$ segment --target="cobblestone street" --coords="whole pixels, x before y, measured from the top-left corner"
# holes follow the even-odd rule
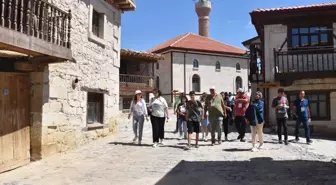
[[[135,146],[130,142],[133,138],[131,125],[124,127],[128,121],[123,121],[120,126],[120,133],[113,137],[104,138],[67,153],[53,156],[6,173],[0,174],[0,184],[9,185],[84,185],[128,185],[185,185],[226,184],[231,185],[240,184],[245,185],[250,184],[261,185],[265,184],[300,185],[331,185],[336,184],[336,165],[330,162],[331,158],[336,157],[336,142],[332,141],[315,139],[313,144],[309,146],[304,143],[291,143],[287,146],[276,144],[276,135],[265,135],[266,142],[264,149],[257,152],[249,152],[251,142],[242,143],[233,140],[237,135],[233,132],[228,136],[232,141],[211,147],[209,142],[200,142],[200,148],[187,151],[183,150],[186,140],[177,141],[177,135],[173,134],[175,120],[172,119],[166,126],[165,147],[151,148],[151,123],[145,122],[143,146]],[[251,138],[248,133],[247,139]],[[301,142],[305,141],[301,137]]]

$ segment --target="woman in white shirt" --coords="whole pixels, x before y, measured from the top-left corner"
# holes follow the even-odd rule
[[[129,120],[132,114],[133,115],[133,119],[132,123],[133,127],[133,131],[135,136],[133,140],[134,143],[136,143],[138,139],[138,144],[141,145],[142,137],[144,122],[145,116],[147,121],[148,121],[148,117],[147,112],[146,103],[144,99],[142,99],[141,91],[140,90],[136,90],[138,91],[135,91],[135,95],[131,103],[130,110],[131,110],[129,116],[128,115]],[[139,130],[139,135],[138,133]]]
[[[156,147],[158,144],[163,145],[164,133],[164,128],[165,120],[169,121],[167,120],[169,119],[168,114],[168,106],[166,100],[162,97],[161,96],[162,94],[160,90],[153,90],[154,98],[151,99],[149,105],[151,115],[150,119],[152,124],[153,143],[153,147]],[[159,141],[160,138],[160,143]]]

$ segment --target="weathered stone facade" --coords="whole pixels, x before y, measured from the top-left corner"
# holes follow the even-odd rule
[[[54,0],[53,2],[59,7],[64,10],[71,9],[72,13],[71,31],[72,55],[75,62],[69,62],[49,65],[44,72],[31,74],[31,96],[32,100],[31,111],[31,118],[32,158],[38,159],[59,152],[63,152],[67,150],[72,149],[89,141],[108,134],[113,131],[117,123],[119,99],[119,77],[120,55],[120,31],[121,11],[102,0],[81,0],[77,1],[69,0]],[[104,103],[103,110],[103,121],[102,128],[91,131],[88,131],[87,118],[87,102],[88,92],[94,92],[103,94],[103,99]],[[97,11],[103,15],[100,31],[104,35],[99,37],[92,35],[92,15],[93,9]],[[73,82],[76,78],[80,81],[76,84]]]

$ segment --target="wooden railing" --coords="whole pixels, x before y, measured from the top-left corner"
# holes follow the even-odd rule
[[[136,75],[120,74],[120,86],[122,87],[139,88],[154,88],[155,80],[153,76],[146,76]]]
[[[0,0],[0,26],[26,34],[46,41],[63,47],[70,48],[71,46],[70,40],[71,30],[71,10],[66,12],[51,4],[43,0]]]
[[[279,52],[274,49],[274,69],[276,77],[283,76],[288,77],[291,75],[295,75],[300,78],[307,77],[303,75],[309,75],[311,78],[313,74],[328,76],[331,72],[335,72],[336,68],[336,50],[333,48],[324,48],[322,49],[296,50],[290,51],[285,51]]]

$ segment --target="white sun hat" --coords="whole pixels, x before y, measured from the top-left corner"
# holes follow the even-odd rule
[[[211,89],[216,90],[215,86],[211,86],[210,89],[211,91]]]
[[[135,93],[136,94],[140,94],[143,93],[139,90],[136,90]]]

